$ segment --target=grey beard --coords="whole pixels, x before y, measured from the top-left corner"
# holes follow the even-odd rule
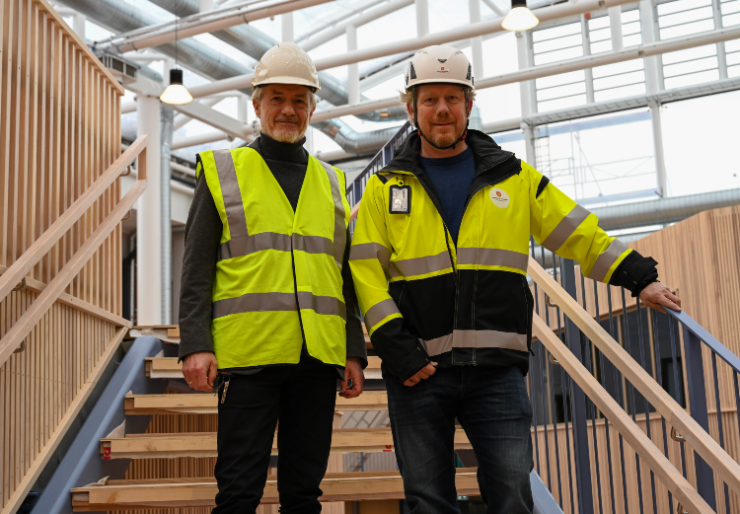
[[[297,129],[276,129],[274,128],[270,129],[263,123],[261,130],[270,137],[278,142],[293,143],[300,141],[304,136],[308,126]]]

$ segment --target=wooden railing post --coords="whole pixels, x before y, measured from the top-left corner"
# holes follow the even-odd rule
[[[586,409],[586,397],[583,391],[574,380],[569,380],[569,393],[571,397],[571,410],[574,452],[579,510],[581,514],[593,514],[594,509],[588,437],[588,431]],[[584,363],[581,333],[579,327],[566,315],[565,320],[565,330],[566,344],[580,362]],[[561,259],[561,278],[563,287],[571,297],[577,300],[576,278],[574,262],[569,259]]]
[[[702,342],[683,324],[684,345],[686,361],[687,379],[687,386],[690,414],[705,431],[709,434],[709,426],[702,352]],[[716,510],[716,501],[713,470],[698,452],[694,452],[697,482],[697,490],[708,504]],[[719,406],[717,406],[718,417],[722,414]]]

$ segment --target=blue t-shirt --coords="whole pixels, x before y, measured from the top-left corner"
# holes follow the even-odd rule
[[[425,172],[431,180],[440,198],[445,220],[456,245],[464,213],[465,203],[469,189],[476,172],[475,161],[472,150],[469,146],[463,153],[447,158],[430,158],[420,157]]]

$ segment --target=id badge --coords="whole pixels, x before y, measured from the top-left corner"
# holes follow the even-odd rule
[[[398,186],[394,185],[390,187],[390,205],[389,212],[392,214],[410,214],[411,192],[410,186]]]

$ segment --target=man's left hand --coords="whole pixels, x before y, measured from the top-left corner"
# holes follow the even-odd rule
[[[670,288],[659,282],[653,282],[643,289],[639,295],[640,299],[644,304],[661,312],[666,313],[665,307],[677,312],[681,312],[681,300],[671,292]]]
[[[351,357],[346,360],[345,373],[345,380],[340,382],[340,396],[347,398],[357,398],[363,391],[364,375],[360,358],[358,357]],[[347,388],[348,380],[352,380],[352,385]]]

